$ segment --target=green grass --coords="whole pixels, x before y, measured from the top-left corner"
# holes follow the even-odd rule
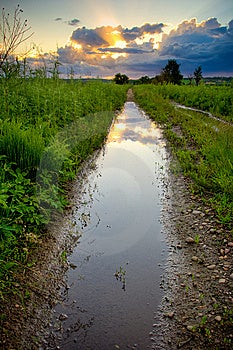
[[[233,204],[233,127],[218,121],[212,119],[205,115],[191,111],[176,108],[171,104],[169,98],[169,91],[174,88],[171,86],[158,86],[144,85],[144,86],[134,86],[135,97],[140,106],[156,121],[164,125],[164,132],[174,153],[178,159],[183,171],[185,175],[190,177],[193,181],[193,186],[194,190],[206,198],[216,210],[220,221],[232,228]],[[192,98],[193,91],[189,86],[185,88]],[[183,92],[184,87],[175,86],[173,91],[178,91],[180,87]],[[207,87],[207,92],[209,91],[209,87]],[[223,87],[224,92],[226,87]]]
[[[220,117],[226,121],[233,122],[233,85],[211,86],[206,85],[194,86],[179,86],[171,84],[165,85],[166,84],[156,86],[156,92],[164,98],[172,100],[176,102],[187,106],[192,107],[209,112],[218,117]],[[152,91],[155,88],[155,87],[152,87]]]
[[[0,79],[0,177],[0,301],[6,300],[10,294],[16,293],[16,272],[29,264],[33,250],[44,233],[44,225],[49,222],[51,214],[54,210],[62,210],[66,204],[65,193],[66,184],[74,179],[82,162],[103,144],[114,117],[115,111],[121,108],[125,102],[127,87],[111,83],[107,84],[100,81],[83,82],[79,81],[65,81],[57,79],[33,78],[25,79],[17,78],[8,80]]]

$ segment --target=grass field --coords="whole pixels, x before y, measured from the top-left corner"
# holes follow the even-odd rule
[[[232,229],[233,205],[233,127],[220,121],[215,120],[203,114],[178,108],[174,106],[170,103],[170,99],[174,100],[180,103],[185,103],[188,101],[194,101],[187,104],[213,112],[221,109],[220,108],[217,101],[221,101],[225,106],[220,115],[218,111],[217,115],[223,119],[232,120],[232,112],[233,90],[231,86],[213,87],[206,86],[196,87],[185,86],[163,85],[154,86],[150,85],[134,86],[134,91],[136,100],[143,109],[156,121],[164,126],[164,132],[174,153],[178,159],[184,173],[193,180],[193,191],[200,194],[206,200],[216,209],[220,222],[229,225]],[[215,107],[209,107],[212,103]],[[205,100],[205,105],[201,102]]]

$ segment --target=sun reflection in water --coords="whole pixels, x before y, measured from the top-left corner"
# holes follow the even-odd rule
[[[125,123],[115,123],[112,130],[111,129],[111,133],[109,135],[108,142],[114,142],[118,141],[123,138],[122,137],[123,134],[126,129],[126,127]]]

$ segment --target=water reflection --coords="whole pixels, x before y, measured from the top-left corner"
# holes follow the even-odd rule
[[[93,349],[97,350],[114,349],[116,345],[123,349],[132,348],[133,344],[138,344],[138,348],[145,350],[150,341],[149,332],[153,323],[153,317],[162,295],[159,285],[161,271],[158,266],[166,249],[161,230],[160,217],[161,204],[160,200],[163,190],[163,177],[166,172],[166,153],[160,129],[148,119],[142,111],[132,102],[128,102],[112,128],[103,155],[98,158],[96,170],[91,173],[85,187],[81,205],[77,206],[71,219],[73,224],[82,235],[75,249],[69,257],[70,265],[76,267],[70,269],[67,275],[67,281],[70,288],[64,291],[64,302],[56,307],[56,317],[59,321],[59,315],[64,314],[69,317],[62,321],[62,327],[57,331],[61,340],[56,342],[63,349]]]
[[[154,146],[155,142],[160,144],[164,147],[164,143],[161,137],[161,130],[153,123],[147,118],[144,112],[138,109],[135,109],[135,104],[132,102],[128,102],[125,107],[123,112],[117,119],[112,129],[108,139],[109,143],[112,142],[120,142],[120,143],[124,140],[128,140],[140,142],[141,144]]]

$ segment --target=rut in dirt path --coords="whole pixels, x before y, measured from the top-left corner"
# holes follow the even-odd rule
[[[150,348],[151,341],[150,334],[154,321],[154,316],[161,302],[163,294],[160,284],[162,271],[166,261],[167,249],[160,221],[161,203],[164,192],[164,179],[166,175],[168,163],[166,150],[161,130],[133,103],[133,93],[130,88],[127,95],[127,102],[111,129],[103,152],[97,160],[95,170],[91,172],[84,187],[81,204],[73,207],[72,216],[66,219],[74,226],[81,237],[68,258],[70,268],[66,276],[67,288],[63,289],[62,300],[56,307],[49,335],[46,339],[43,349],[52,349],[57,346],[65,350],[80,349],[108,350],[118,348],[123,350],[136,348],[141,349]]]

